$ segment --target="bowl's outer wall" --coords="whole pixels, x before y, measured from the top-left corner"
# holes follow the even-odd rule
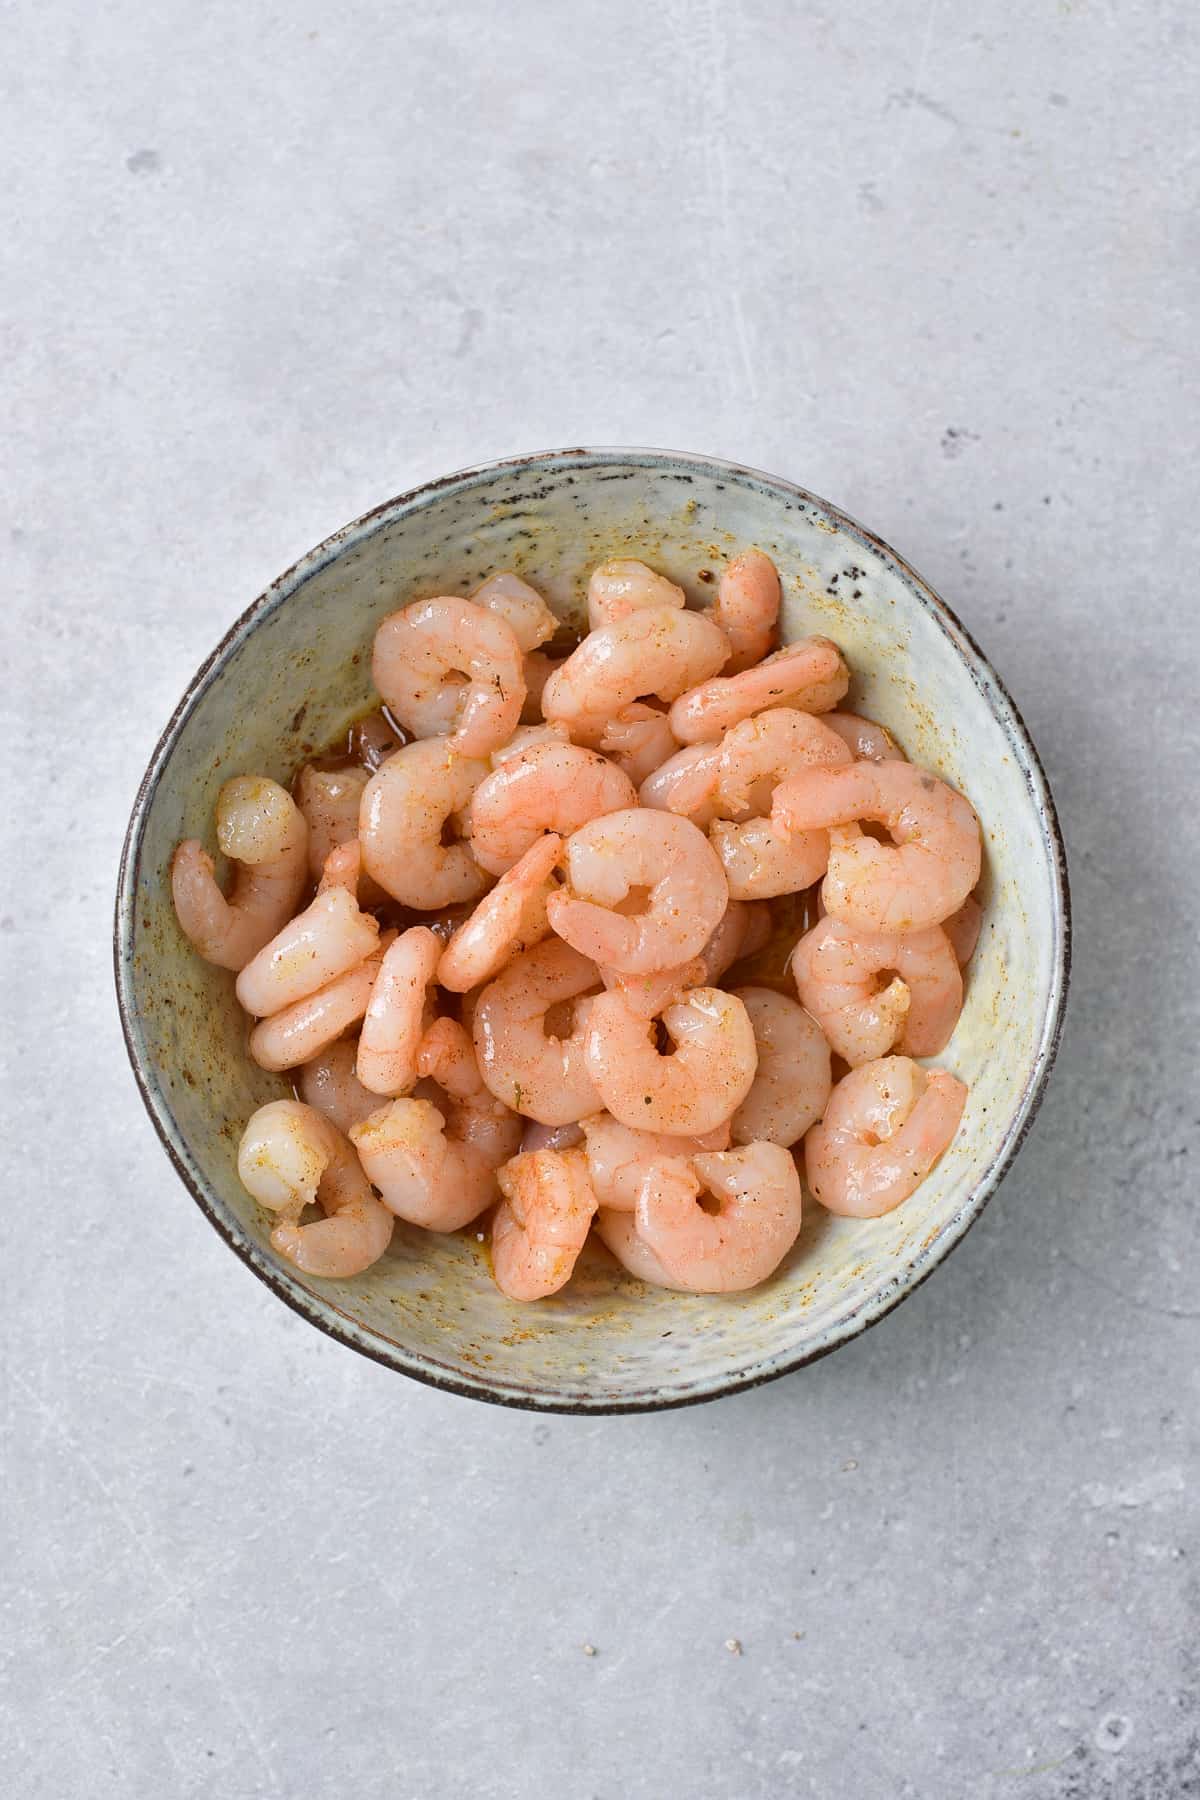
[[[925,587],[885,549],[827,505],[755,473],[664,454],[576,452],[468,473],[380,509],[315,552],[264,596],[202,673],[159,749],[134,818],[120,904],[118,959],[130,1045],[150,1108],[179,1166],[229,1238],[289,1301],[360,1348],[428,1379],[520,1403],[608,1408],[687,1401],[766,1377],[826,1351],[879,1315],[945,1255],[990,1193],[1019,1136],[1053,1049],[1062,1000],[1065,891],[1057,836],[1037,762],[993,677]],[[785,638],[824,632],[841,644],[856,675],[847,704],[885,723],[908,753],[966,791],[984,823],[986,917],[959,1026],[941,1061],[971,1084],[967,1113],[954,1145],[909,1203],[877,1223],[836,1220],[812,1204],[798,1245],[773,1281],[745,1297],[692,1297],[642,1288],[590,1253],[569,1291],[535,1307],[512,1306],[493,1285],[482,1246],[469,1234],[441,1239],[398,1225],[392,1252],[354,1283],[303,1282],[269,1250],[265,1221],[236,1179],[236,1146],[248,1115],[284,1085],[251,1065],[229,975],[204,965],[178,933],[169,898],[168,861],[180,837],[199,835],[212,847],[212,807],[221,782],[243,772],[289,779],[302,759],[335,736],[370,699],[370,638],[379,618],[417,596],[467,591],[494,570],[513,567],[545,591],[560,615],[579,619],[588,569],[603,557],[636,553],[682,584],[698,605],[714,592],[699,576],[750,544],[768,551],[783,574]]]

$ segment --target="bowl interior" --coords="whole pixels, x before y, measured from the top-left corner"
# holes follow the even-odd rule
[[[149,1108],[181,1172],[221,1231],[286,1300],[360,1349],[424,1378],[499,1400],[605,1409],[685,1402],[764,1378],[828,1350],[887,1309],[943,1256],[985,1201],[1019,1138],[1053,1047],[1062,996],[1064,895],[1051,808],[1033,751],[996,681],[950,616],[894,554],[824,502],[748,470],[664,454],[571,452],[466,473],[387,505],[316,550],[252,607],[197,679],[157,751],[134,815],[118,910],[118,970],[130,1047]],[[349,1284],[302,1279],[270,1251],[266,1221],[236,1179],[236,1146],[249,1113],[287,1086],[249,1063],[231,977],[200,962],[176,928],[169,895],[168,862],[179,838],[198,834],[212,847],[212,805],[224,780],[247,771],[289,780],[300,760],[338,734],[370,699],[370,640],[377,621],[396,606],[429,593],[466,591],[496,569],[515,568],[543,590],[563,618],[579,618],[588,568],[607,555],[640,554],[705,603],[726,557],[751,544],[767,550],[783,574],[785,638],[820,632],[839,641],[855,673],[848,704],[885,723],[908,753],[967,792],[984,826],[986,918],[956,1036],[939,1060],[971,1084],[967,1113],[955,1143],[910,1202],[878,1222],[839,1221],[812,1204],[799,1243],[775,1278],[750,1295],[692,1298],[646,1288],[619,1273],[604,1252],[588,1253],[568,1290],[538,1306],[514,1307],[492,1284],[484,1247],[470,1233],[440,1238],[398,1225],[392,1249],[376,1267]]]

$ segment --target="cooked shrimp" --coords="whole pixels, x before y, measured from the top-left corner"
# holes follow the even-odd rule
[[[239,971],[276,933],[293,913],[304,889],[307,873],[307,829],[304,818],[286,790],[266,778],[240,777],[225,783],[217,797],[216,832],[220,849],[235,865],[233,885],[228,899],[217,884],[213,861],[197,839],[183,841],[176,850],[171,865],[172,894],[179,925],[203,959],[220,967]]]
[[[717,789],[722,745],[718,742],[689,745],[674,752],[643,780],[639,789],[639,801],[643,807],[675,813],[705,830],[721,814]]]
[[[465,992],[492,979],[514,956],[542,941],[550,933],[546,903],[552,888],[552,875],[562,853],[563,838],[551,833],[537,839],[480,902],[468,920],[458,928],[442,953],[437,972],[438,984],[452,992]]]
[[[979,878],[981,861],[980,824],[965,797],[926,771],[904,762],[855,763],[839,768],[813,768],[800,771],[777,788],[772,813],[773,827],[785,837],[795,831],[831,828],[831,853],[821,896],[827,912],[861,931],[918,932],[941,922],[959,908]],[[895,841],[887,845],[858,830],[856,821],[882,823]]]
[[[661,607],[632,613],[616,624],[591,632],[546,684],[542,702],[545,718],[565,721],[574,740],[594,746],[601,742],[610,720],[635,701],[653,697],[668,702],[716,672],[729,658],[729,641],[711,619],[694,612]]]
[[[499,614],[460,598],[443,596],[413,604],[387,617],[376,632],[372,659],[375,685],[400,723],[421,738],[448,736],[450,748],[465,757],[482,757],[509,738],[519,721],[526,693],[520,648],[510,625]]]
[[[664,1011],[661,1022],[674,1046],[674,1054],[660,1055],[653,1023],[632,1013],[617,994],[606,993],[591,1001],[585,1039],[587,1068],[604,1107],[625,1126],[691,1138],[714,1130],[731,1117],[751,1089],[757,1065],[754,1031],[744,1004],[734,996],[712,986],[694,989]]]
[[[717,858],[703,834],[683,817],[632,807],[592,821],[575,832],[566,845],[568,888],[551,895],[546,907],[554,930],[584,955],[627,974],[644,974],[673,967],[697,954],[710,937],[728,905],[728,889]],[[618,910],[636,890],[646,890],[645,911],[629,914]]]
[[[715,739],[742,720],[762,710],[783,705],[794,707],[811,714],[831,710],[848,690],[849,673],[839,648],[825,638],[812,638],[790,644],[753,667],[694,686],[674,701],[669,714],[672,730],[682,744]]]
[[[712,615],[716,624],[727,634],[733,650],[727,672],[735,674],[765,658],[776,640],[781,597],[780,579],[774,563],[761,551],[753,549],[734,558],[722,572]]]
[[[646,1284],[683,1292],[682,1285],[671,1278],[658,1258],[637,1232],[635,1216],[629,1212],[601,1207],[595,1216],[594,1225],[596,1234],[625,1271]]]
[[[251,1032],[247,1043],[250,1056],[261,1067],[278,1072],[312,1060],[365,1015],[382,957],[395,934],[390,932],[380,937],[378,950],[357,967],[336,978],[325,987],[261,1021]]]
[[[343,889],[352,899],[356,899],[362,875],[361,845],[355,837],[331,850],[325,860],[317,889],[318,897],[333,889]]]
[[[600,751],[615,762],[636,786],[641,784],[672,755],[678,747],[665,712],[643,702],[633,702],[609,721],[599,744]]]
[[[374,773],[384,761],[406,742],[407,738],[395,721],[388,716],[385,709],[378,708],[358,718],[350,729],[348,751],[369,775]]]
[[[791,963],[800,1000],[817,1021],[834,1051],[853,1066],[880,1058],[895,1046],[902,1055],[918,1057],[937,1055],[950,1039],[961,1011],[963,987],[960,972],[948,934],[938,925],[915,933],[884,935],[857,931],[828,916],[798,941]]]
[[[372,916],[360,910],[352,892],[336,884],[319,893],[307,908],[287,923],[238,974],[235,989],[239,1003],[254,1017],[268,1017],[320,990],[340,975],[358,966],[378,949],[379,925]]]
[[[701,1152],[727,1149],[731,1139],[728,1121],[704,1136],[689,1138],[631,1129],[605,1112],[590,1117],[582,1123],[590,1178],[600,1206],[633,1212],[642,1182],[658,1161],[665,1157],[687,1157]]]
[[[300,1099],[328,1118],[343,1134],[380,1106],[380,1096],[362,1086],[356,1074],[357,1039],[343,1038],[331,1044],[314,1058],[297,1069],[295,1077]]]
[[[512,867],[546,830],[567,835],[591,820],[635,805],[637,793],[627,776],[596,752],[570,743],[547,743],[528,750],[497,768],[476,788],[469,814],[470,845],[476,863],[495,875]]]
[[[496,1283],[511,1300],[531,1301],[553,1294],[567,1283],[587,1237],[596,1206],[583,1153],[577,1149],[562,1152],[545,1150],[519,1155],[500,1169],[498,1180],[504,1199],[496,1212],[492,1232],[492,1262]]]
[[[854,759],[875,762],[906,759],[890,733],[882,725],[849,712],[835,710],[824,715],[823,722],[839,736],[850,750]]]
[[[742,956],[748,954],[762,942],[769,927],[766,908],[731,901],[708,941],[697,956],[680,965],[646,975],[630,975],[602,965],[600,971],[606,989],[620,995],[632,1011],[645,1018],[655,1017],[690,988],[715,985],[730,966]]]
[[[430,986],[434,979],[442,946],[435,934],[424,926],[408,928],[393,942],[383,956],[363,1021],[358,1047],[357,1076],[364,1087],[378,1095],[393,1097],[409,1092],[417,1080],[417,1052],[425,1026]]]
[[[486,608],[505,621],[512,631],[521,652],[525,655],[536,650],[554,636],[559,622],[538,591],[510,570],[492,575],[471,594],[472,603]]]
[[[830,1212],[860,1218],[875,1218],[895,1208],[911,1195],[953,1139],[969,1092],[963,1083],[944,1070],[926,1071],[906,1057],[892,1056],[855,1068],[834,1087],[823,1121],[812,1127],[805,1139],[806,1174],[812,1194]]]
[[[550,939],[517,957],[482,992],[475,1007],[472,1029],[481,1075],[494,1095],[518,1112],[549,1126],[571,1123],[601,1109],[603,1104],[588,1074],[585,1059],[586,996],[600,988],[600,977],[596,965],[557,939]],[[565,1037],[548,1030],[547,1013],[569,1003],[571,1007],[570,1027]]]
[[[543,719],[542,702],[544,691],[551,677],[562,667],[565,657],[553,657],[540,651],[532,651],[524,657],[523,671],[526,687],[526,695],[521,714],[521,723],[534,724]]]
[[[802,767],[839,765],[849,760],[849,752],[840,737],[827,729],[821,720],[791,708],[773,708],[742,721],[727,732],[720,743],[715,799],[719,813],[708,834],[724,868],[731,895],[740,900],[763,899],[801,891],[822,877],[827,866],[830,846],[827,832],[794,833],[785,841],[772,830],[769,818],[772,797],[778,784]]]
[[[570,742],[569,734],[565,726],[558,723],[539,723],[519,726],[506,743],[491,753],[489,760],[493,770],[534,748],[550,744],[565,744]]]
[[[753,1028],[757,1053],[757,1070],[749,1093],[732,1119],[732,1140],[740,1146],[766,1140],[787,1148],[796,1143],[823,1114],[832,1086],[830,1048],[818,1022],[796,1002],[773,990],[759,987],[743,987],[732,990],[745,1006]]]
[[[259,1204],[280,1217],[269,1238],[274,1248],[304,1273],[323,1278],[346,1278],[362,1272],[376,1262],[388,1247],[393,1227],[392,1216],[371,1191],[369,1182],[344,1136],[325,1115],[298,1100],[283,1099],[262,1106],[248,1122],[238,1151],[238,1174],[245,1188]],[[305,1207],[319,1201],[328,1216],[319,1222],[303,1225],[298,1222]]]
[[[445,828],[460,823],[474,791],[489,772],[486,762],[457,755],[445,739],[412,742],[389,758],[369,781],[362,797],[359,836],[366,870],[393,897],[413,909],[434,911],[478,897],[491,883],[464,843],[444,843]]]
[[[459,1022],[444,1016],[435,1020],[425,1032],[418,1053],[418,1072],[423,1080],[433,1082],[449,1102],[450,1133],[478,1151],[493,1169],[518,1152],[525,1122],[491,1093],[482,1078],[470,1033]]]
[[[584,1136],[581,1124],[574,1122],[559,1126],[548,1126],[532,1120],[526,1123],[522,1135],[520,1147],[522,1154],[544,1149],[561,1150],[573,1148],[583,1144]]]
[[[971,958],[979,937],[983,914],[981,905],[973,895],[969,895],[960,908],[943,922],[942,928],[949,939],[960,968],[964,968]]]
[[[368,770],[354,766],[334,770],[324,770],[308,764],[300,772],[294,785],[296,802],[308,825],[308,863],[310,879],[320,880],[329,853],[357,837],[361,797],[369,777]]]
[[[802,1193],[798,1170],[789,1151],[775,1143],[756,1142],[737,1149],[663,1161],[643,1180],[635,1213],[637,1231],[673,1280],[690,1291],[716,1293],[741,1291],[756,1286],[774,1272],[797,1239],[801,1225]],[[715,1214],[698,1203],[703,1189],[720,1203]]]
[[[658,608],[682,609],[687,603],[683,589],[636,559],[614,559],[599,565],[592,571],[588,586],[588,617],[591,630],[618,623],[635,612]]]

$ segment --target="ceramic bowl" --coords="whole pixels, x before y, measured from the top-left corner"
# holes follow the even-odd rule
[[[829,1352],[881,1318],[936,1267],[976,1219],[1017,1152],[1052,1064],[1064,1006],[1068,963],[1068,891],[1062,844],[1047,783],[1032,743],[998,678],[953,615],[894,551],[832,506],[785,481],[712,459],[661,452],[568,450],[498,463],[440,479],[378,507],[313,550],[254,602],[195,676],[155,750],[134,805],[120,873],[116,928],[116,978],[127,1047],[147,1110],[178,1173],[217,1231],[282,1300],[343,1343],[417,1379],[476,1398],[546,1410],[631,1411],[698,1402],[775,1377]],[[167,868],[177,841],[194,835],[211,843],[213,804],[222,782],[240,772],[264,773],[287,783],[299,762],[340,733],[369,700],[371,633],[384,614],[420,595],[468,591],[493,571],[513,567],[544,591],[563,619],[581,619],[587,570],[606,556],[643,556],[703,604],[726,557],[751,544],[767,550],[782,571],[784,639],[820,632],[839,641],[855,673],[848,704],[885,723],[908,753],[968,793],[984,823],[986,916],[960,1023],[940,1061],[970,1083],[970,1100],[956,1141],[912,1199],[878,1222],[837,1219],[810,1203],[800,1240],[775,1278],[751,1294],[702,1298],[647,1288],[620,1273],[602,1250],[586,1254],[568,1290],[535,1306],[514,1306],[493,1285],[484,1247],[470,1232],[441,1238],[398,1224],[390,1253],[365,1275],[344,1284],[304,1278],[273,1254],[266,1219],[240,1186],[234,1165],[239,1137],[252,1110],[289,1089],[249,1063],[231,976],[202,963],[181,936],[172,912]]]

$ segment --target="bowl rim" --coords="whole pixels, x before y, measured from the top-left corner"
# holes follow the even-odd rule
[[[285,1304],[334,1339],[376,1362],[444,1391],[522,1410],[595,1415],[653,1412],[703,1403],[776,1380],[831,1353],[878,1323],[929,1278],[981,1215],[1028,1136],[1061,1041],[1071,966],[1071,901],[1064,839],[1044,766],[1019,710],[982,649],[945,601],[889,544],[838,506],[782,477],[723,458],[673,450],[575,447],[498,458],[431,479],[380,503],[321,541],[280,575],[239,615],[191,678],[155,745],[135,796],[120,858],[114,918],[114,975],[122,1034],[139,1093],[160,1141],[187,1190],[223,1240]],[[1055,906],[1050,974],[1040,1034],[1028,1076],[992,1161],[938,1234],[900,1267],[896,1277],[835,1325],[815,1345],[711,1380],[696,1390],[586,1396],[525,1387],[488,1371],[468,1376],[377,1336],[295,1281],[223,1214],[198,1165],[193,1164],[137,1032],[132,979],[137,896],[145,825],[160,778],[193,711],[256,627],[319,572],[352,546],[452,489],[466,488],[510,472],[602,467],[616,463],[700,471],[715,478],[760,485],[820,512],[879,556],[948,636],[1016,755],[1041,825]]]

